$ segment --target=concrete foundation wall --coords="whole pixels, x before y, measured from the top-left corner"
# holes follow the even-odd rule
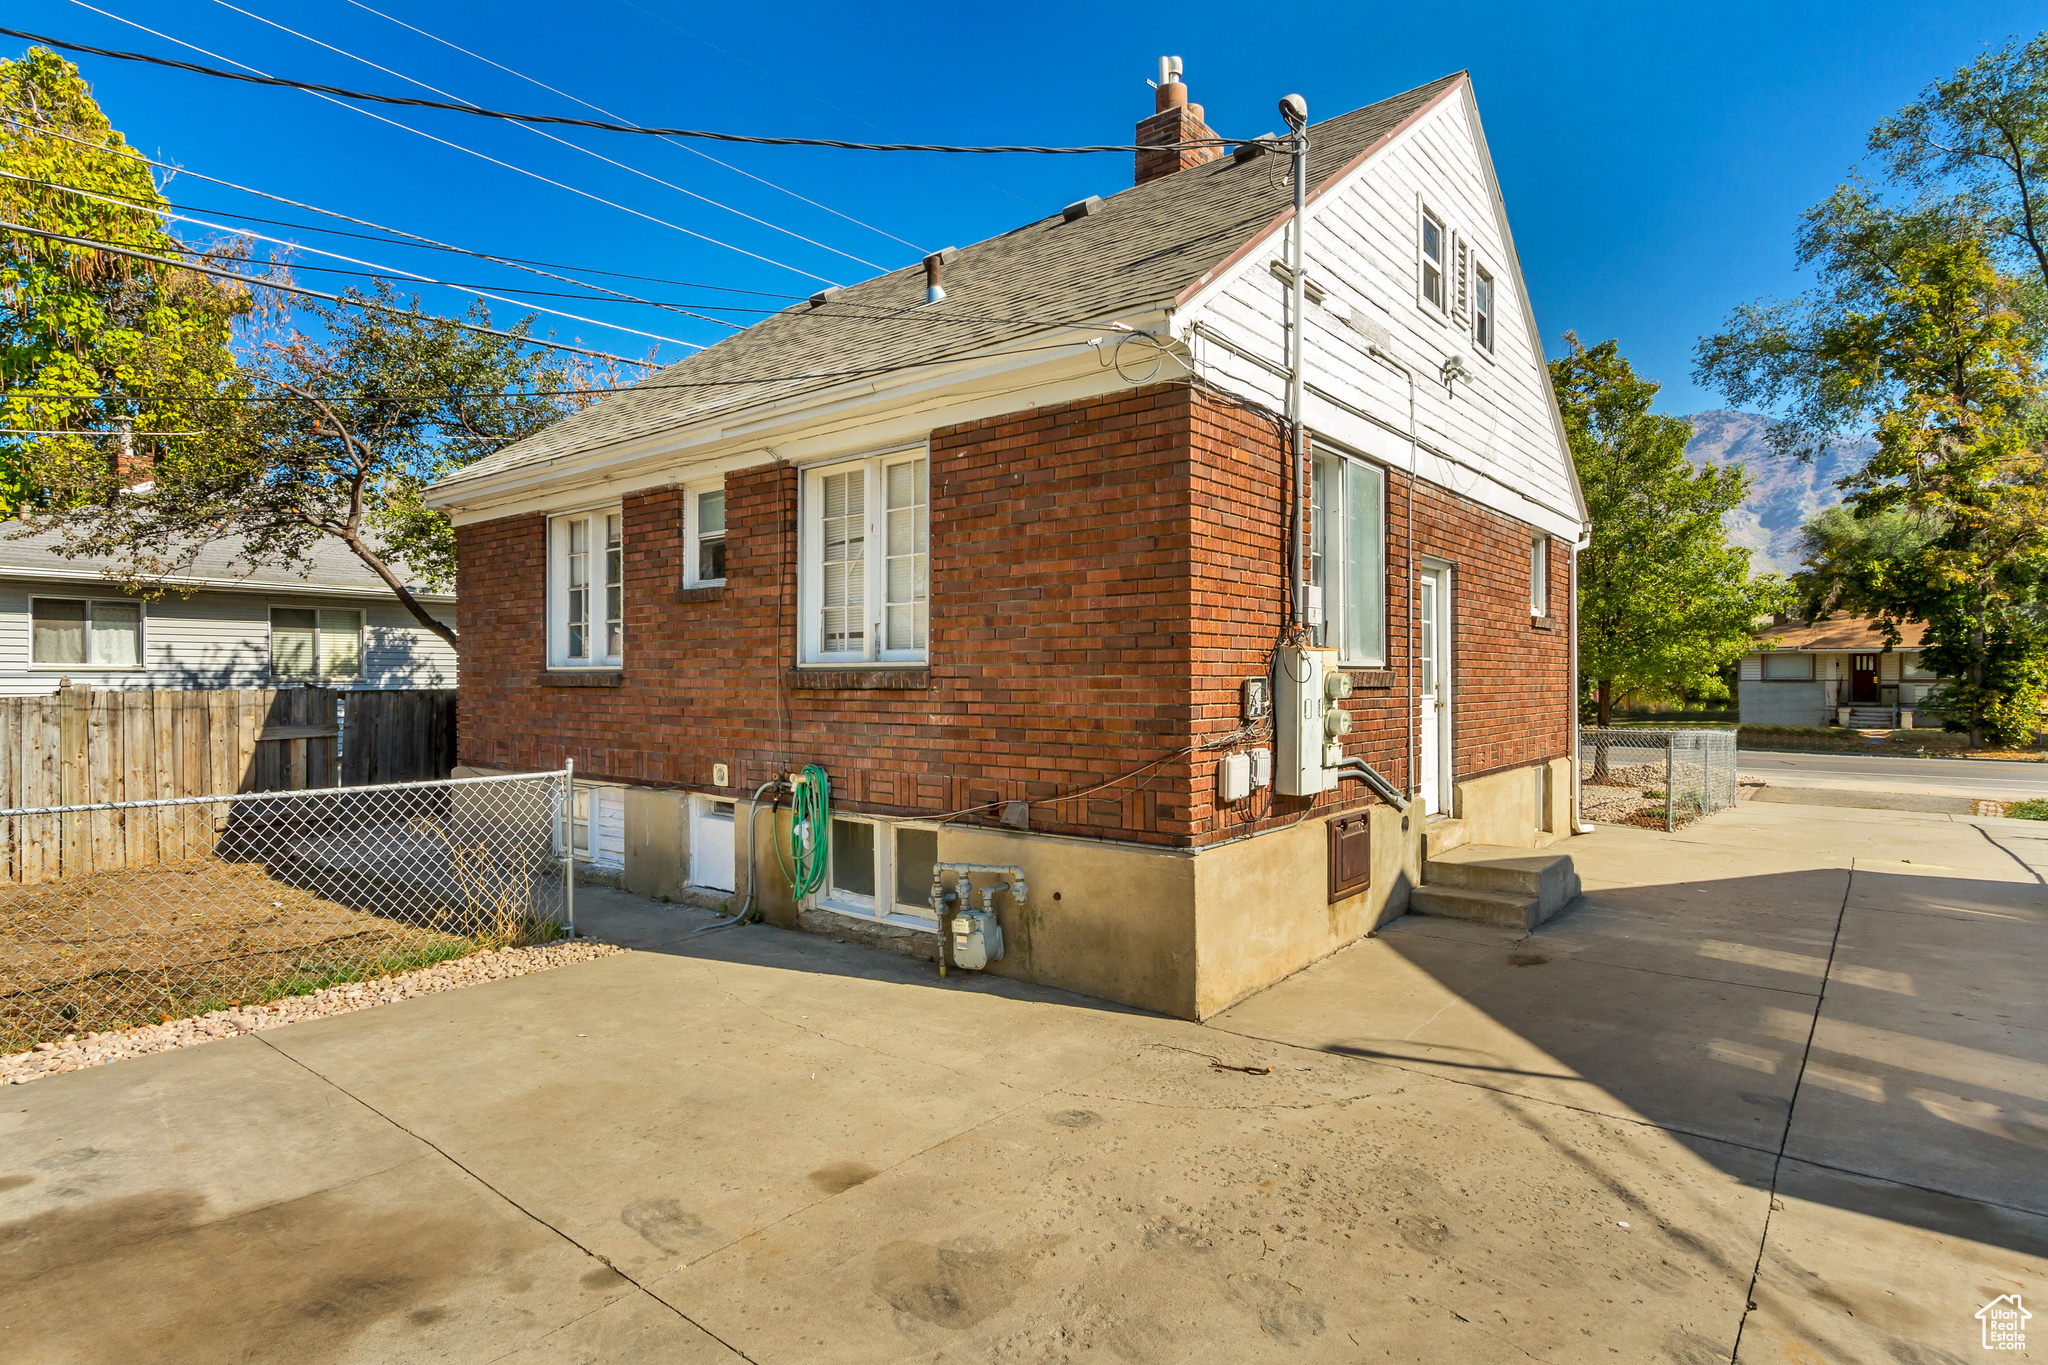
[[[1454,785],[1453,815],[1467,826],[1464,842],[1531,848],[1547,843],[1550,837],[1570,830],[1570,797],[1574,775],[1572,759],[1560,758],[1525,767],[1490,774]]]

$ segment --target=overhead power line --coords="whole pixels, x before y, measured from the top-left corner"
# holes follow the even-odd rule
[[[421,28],[378,10],[358,0],[346,0],[353,6],[527,82],[541,89],[613,119],[625,121],[622,116]],[[855,225],[888,238],[919,253],[920,257],[928,253],[924,247],[721,159],[669,136],[663,139],[680,149]]]
[[[687,196],[808,244],[876,270],[888,268],[759,217],[533,126],[521,124],[525,131]],[[475,103],[401,72],[282,24],[225,0],[214,0],[217,4],[258,22],[431,92],[473,107]]]
[[[306,87],[314,96],[340,108],[348,108],[361,115],[572,194],[762,262],[833,286],[839,283],[817,273],[747,249],[580,188],[541,173],[362,108]],[[70,0],[74,5],[217,60],[229,61],[260,77],[256,69],[89,3],[85,0]]]
[[[415,316],[412,311],[359,297],[352,298],[250,276],[244,273],[183,261],[107,242],[61,234],[0,220],[0,231],[18,233],[89,250],[96,250],[258,287],[320,299],[328,302],[405,316]],[[510,339],[522,343],[619,362],[638,367],[649,363],[644,360],[556,342],[506,330],[433,315],[423,315],[467,331]]]
[[[173,176],[184,176],[386,234],[378,238],[320,226],[287,222],[221,209],[205,210],[252,221],[372,241],[396,238],[403,243],[458,254],[522,270],[535,275],[598,290],[626,302],[649,302],[639,297],[574,278],[550,273],[550,268],[652,283],[795,301],[808,296],[630,274],[581,265],[566,265],[469,249],[209,175],[172,163],[154,159],[129,146],[114,147],[9,118],[18,128],[26,126],[39,136],[55,137],[78,145],[131,157]]]
[[[164,67],[226,80],[293,89],[355,101],[403,107],[426,108],[518,123],[576,127],[647,136],[688,138],[751,145],[814,147],[864,151],[964,154],[1026,154],[1063,155],[1165,151],[1235,146],[1250,139],[1210,138],[1158,144],[1108,144],[1073,146],[1015,145],[971,145],[857,142],[834,139],[750,135],[698,129],[655,127],[558,115],[518,113],[450,102],[375,93],[260,74],[230,71],[148,54],[77,44],[30,32],[0,27],[0,33],[61,50]]]

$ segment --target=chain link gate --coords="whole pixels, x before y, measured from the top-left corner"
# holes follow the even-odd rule
[[[1581,819],[1669,830],[1682,828],[1737,802],[1736,735],[1728,730],[1582,729],[1579,758]]]
[[[0,1052],[18,1051],[47,1039],[185,1017],[418,968],[485,948],[531,946],[574,934],[570,837],[573,776],[565,772],[0,811]]]

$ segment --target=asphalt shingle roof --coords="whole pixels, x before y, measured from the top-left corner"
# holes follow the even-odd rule
[[[841,290],[821,309],[801,305],[773,316],[449,477],[439,487],[452,490],[469,480],[590,452],[837,382],[836,378],[801,377],[887,370],[970,354],[1052,330],[1053,324],[1111,318],[1171,299],[1276,219],[1292,202],[1280,159],[1268,155],[1240,164],[1228,157],[1157,179],[1105,199],[1100,209],[1067,224],[1058,213],[963,249],[944,269],[945,301],[923,307],[925,276],[919,264]],[[1461,78],[1455,74],[1311,127],[1310,185],[1320,185]]]
[[[393,596],[389,588],[343,544],[330,539],[314,543],[304,564],[291,567],[274,564],[252,565],[241,557],[242,541],[230,537],[200,546],[191,565],[163,580],[172,587],[187,579],[231,581],[252,588],[306,589],[326,591],[343,590],[379,597]],[[88,556],[65,557],[55,552],[64,537],[52,531],[20,535],[22,528],[17,522],[0,529],[0,577],[19,578],[54,573],[69,575],[85,571],[106,571],[116,564],[110,559]]]
[[[1767,628],[1760,633],[1760,639],[1773,643],[1780,651],[1845,651],[1878,652],[1885,648],[1875,618],[1844,614],[1819,623],[1792,622]],[[1909,623],[1904,627],[1902,647],[1916,648],[1925,646],[1926,627]]]

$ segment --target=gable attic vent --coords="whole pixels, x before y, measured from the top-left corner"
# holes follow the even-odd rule
[[[1062,211],[1063,222],[1072,222],[1100,211],[1104,204],[1100,196],[1091,195],[1086,198],[1067,205]]]

